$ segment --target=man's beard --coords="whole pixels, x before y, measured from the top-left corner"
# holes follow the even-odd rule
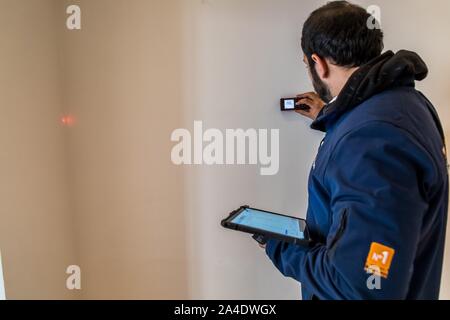
[[[312,81],[314,89],[319,96],[325,103],[329,103],[332,99],[333,98],[329,88],[319,77],[315,68],[314,63],[310,63],[310,71],[312,79]]]

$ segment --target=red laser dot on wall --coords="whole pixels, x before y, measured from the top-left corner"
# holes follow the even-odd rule
[[[75,122],[75,118],[73,116],[69,115],[66,115],[62,117],[61,120],[62,125],[69,127],[73,126]]]

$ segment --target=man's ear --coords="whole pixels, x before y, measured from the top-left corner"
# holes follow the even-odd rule
[[[311,58],[314,62],[315,64],[311,67],[315,67],[317,73],[321,79],[325,79],[328,78],[329,74],[329,69],[328,62],[324,59],[316,54],[312,54]]]

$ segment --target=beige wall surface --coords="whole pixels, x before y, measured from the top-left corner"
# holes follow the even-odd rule
[[[142,299],[187,298],[185,223],[182,168],[174,166],[170,160],[171,141],[170,136],[173,129],[181,126],[182,103],[181,98],[181,22],[180,1],[127,1],[91,0],[78,2],[82,9],[82,30],[63,32],[65,102],[66,112],[74,116],[76,123],[69,133],[70,177],[76,222],[76,248],[83,273],[82,298],[129,299]]]
[[[295,281],[281,277],[264,254],[247,235],[224,231],[218,223],[232,208],[245,204],[304,217],[307,207],[307,176],[322,135],[309,129],[309,122],[295,115],[281,114],[277,108],[279,97],[312,90],[301,59],[299,36],[303,20],[324,1],[272,0],[0,0],[0,174],[2,178],[0,210],[0,248],[3,258],[7,296],[13,298],[159,299],[169,298],[300,299],[300,287]],[[450,46],[444,42],[450,29],[450,3],[446,0],[422,1],[355,1],[364,6],[378,4],[381,9],[386,48],[416,50],[430,66],[430,77],[418,86],[435,104],[446,128],[450,133],[449,89],[450,62],[442,58],[450,55]],[[175,166],[171,161],[171,134],[174,129],[187,127],[192,133],[194,120],[202,120],[205,128],[230,129],[280,129],[280,170],[276,176],[260,176],[258,166]],[[75,295],[65,288],[65,268],[70,264],[80,265],[82,272],[82,290]],[[82,11],[82,29],[70,31],[65,26],[66,8],[70,4],[78,4]],[[441,297],[450,299],[450,254],[447,250]],[[75,121],[72,127],[61,126],[61,115],[71,115]],[[420,26],[414,23],[420,17]]]
[[[0,180],[0,248],[3,259],[3,266],[7,297],[11,299],[28,299],[71,298],[73,294],[66,289],[66,267],[76,262],[73,247],[73,218],[69,208],[65,133],[60,124],[62,96],[61,85],[61,70],[59,64],[59,41],[56,20],[58,14],[54,1],[48,0],[32,1],[0,0]]]

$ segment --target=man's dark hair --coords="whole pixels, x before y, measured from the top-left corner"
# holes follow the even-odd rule
[[[369,28],[367,23],[372,16],[363,8],[345,1],[332,1],[314,11],[308,18],[303,27],[301,44],[304,53],[307,57],[310,64],[312,64],[311,55],[316,54],[322,58],[328,58],[333,63],[339,66],[348,67],[355,67],[363,65],[381,54],[383,47],[383,32],[378,28]]]

